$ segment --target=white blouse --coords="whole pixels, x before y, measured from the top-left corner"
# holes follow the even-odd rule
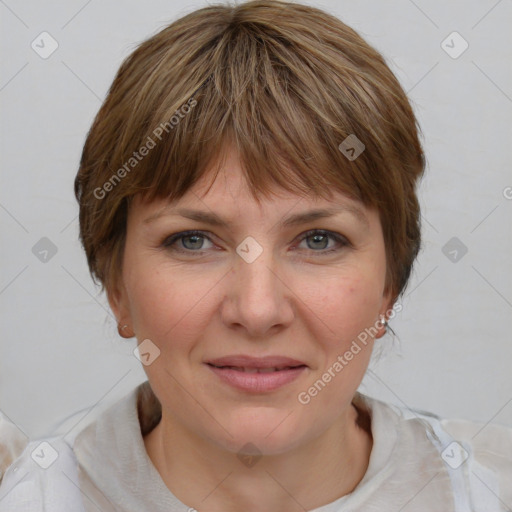
[[[357,393],[354,400],[369,410],[373,443],[367,472],[353,492],[310,512],[433,512],[512,512],[512,429],[504,426],[459,420],[444,420],[428,413],[403,409]],[[0,488],[0,512],[194,512],[192,508],[178,500],[166,486],[145,450],[143,437],[158,421],[160,411],[146,381],[104,412],[69,442],[60,437],[32,441],[6,472]]]

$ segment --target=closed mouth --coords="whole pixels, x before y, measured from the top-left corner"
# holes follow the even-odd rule
[[[223,366],[215,365],[211,363],[208,363],[210,366],[221,369],[229,370],[233,370],[241,372],[250,373],[270,373],[274,372],[291,370],[305,367],[305,365],[290,366],[270,367],[259,368],[255,367],[251,367],[243,366],[245,367],[233,366]]]

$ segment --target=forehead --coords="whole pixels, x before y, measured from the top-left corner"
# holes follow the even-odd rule
[[[251,197],[243,201],[241,197],[232,201],[226,201],[221,197],[212,192],[211,199],[209,194],[204,200],[190,194],[177,201],[170,203],[163,200],[157,200],[151,203],[139,203],[131,212],[132,222],[148,226],[159,219],[167,217],[181,217],[227,229],[233,228],[237,225],[255,219],[259,222],[270,221],[285,227],[294,226],[343,214],[352,216],[356,220],[365,228],[370,228],[369,217],[376,217],[376,213],[349,202],[328,202],[321,199],[313,201],[311,199],[295,196],[291,198],[281,198],[277,197],[257,203],[250,203]]]
[[[362,202],[354,199],[342,192],[327,188],[321,196],[317,194],[292,191],[276,186],[267,194],[255,195],[249,185],[236,152],[228,147],[218,168],[218,172],[213,180],[213,171],[206,172],[182,197],[171,202],[164,198],[154,200],[150,202],[142,201],[140,196],[135,196],[132,204],[134,212],[154,216],[182,208],[201,207],[201,209],[224,213],[233,216],[242,216],[253,211],[262,214],[274,214],[278,212],[285,213],[294,209],[317,208],[331,208],[342,207],[360,215],[370,210]]]

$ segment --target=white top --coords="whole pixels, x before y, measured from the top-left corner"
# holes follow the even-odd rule
[[[373,446],[366,475],[352,493],[309,512],[399,512],[503,512],[512,510],[512,428],[496,425],[485,425],[463,420],[442,420],[428,413],[402,409],[358,393],[354,400],[368,409],[371,419]],[[149,398],[147,381],[104,412],[69,443],[61,437],[32,441],[5,474],[0,490],[0,512],[190,512],[194,510],[177,499],[166,486],[146,453],[142,433],[150,431],[158,421],[160,408]]]

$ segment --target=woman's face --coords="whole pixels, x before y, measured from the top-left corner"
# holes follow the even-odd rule
[[[210,191],[205,194],[205,181],[201,181],[180,200],[172,204],[162,201],[145,204],[136,199],[129,213],[121,284],[118,290],[109,294],[110,303],[120,323],[129,325],[142,345],[144,367],[151,385],[163,408],[163,418],[180,425],[188,432],[234,453],[250,442],[262,453],[282,453],[316,438],[342,420],[367,367],[371,353],[373,338],[360,342],[365,329],[373,328],[391,304],[384,294],[386,267],[384,243],[378,213],[338,193],[329,201],[283,192],[258,204],[248,193],[235,153],[231,152]],[[313,210],[334,209],[328,216],[312,215]],[[207,216],[223,221],[225,225],[208,221]],[[183,233],[194,229],[201,233]]]

